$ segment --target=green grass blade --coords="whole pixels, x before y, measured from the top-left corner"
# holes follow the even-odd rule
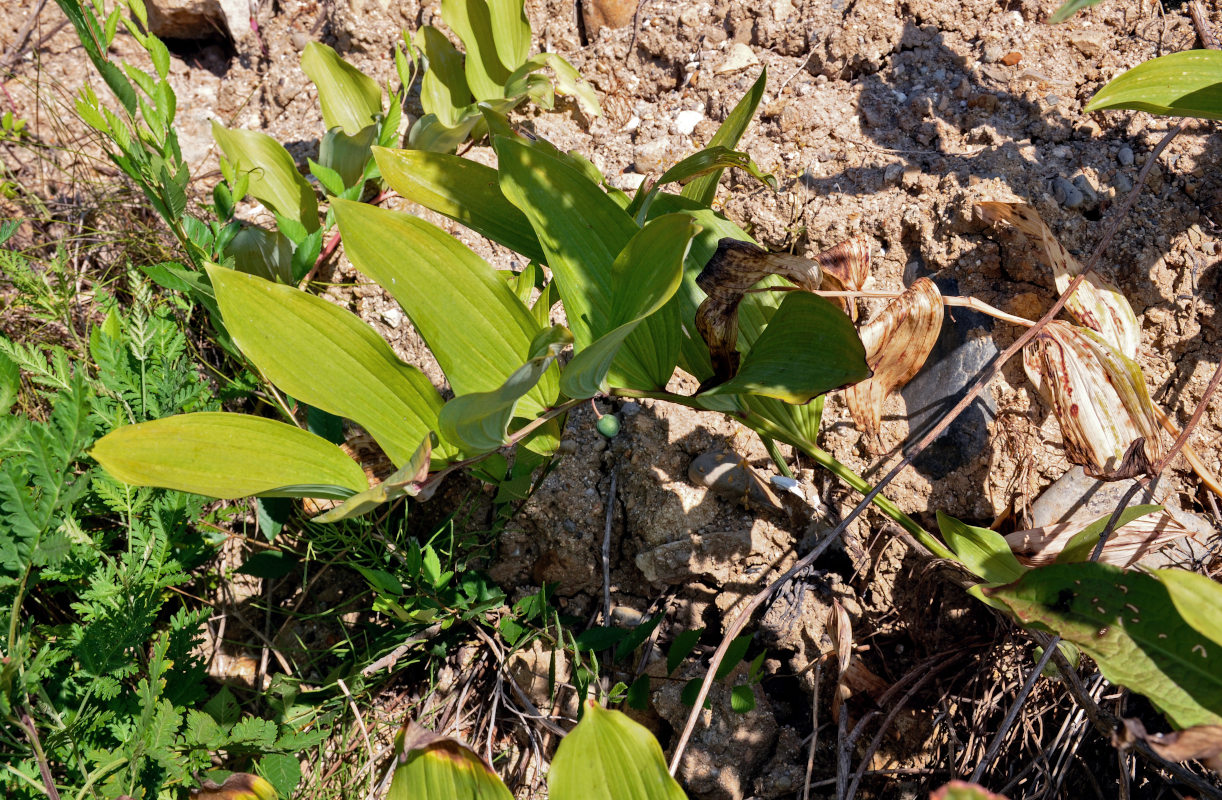
[[[766,84],[767,73],[765,68],[756,81],[723,122],[709,142],[708,147],[724,146],[731,149],[735,148],[749,125],[762,98]],[[711,173],[698,177],[685,186],[681,193],[683,197],[693,200],[701,206],[708,207],[713,201],[723,170],[719,168]]]

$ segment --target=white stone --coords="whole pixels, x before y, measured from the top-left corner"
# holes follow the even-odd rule
[[[716,74],[725,74],[745,69],[760,63],[753,51],[747,44],[739,42],[730,47],[722,61],[712,70]]]
[[[690,135],[694,130],[697,124],[706,117],[702,112],[694,110],[685,110],[677,113],[674,124],[674,128],[677,133],[684,135]]]

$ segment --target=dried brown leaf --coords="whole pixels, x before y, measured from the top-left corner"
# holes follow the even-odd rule
[[[943,306],[940,293],[935,284],[927,278],[921,278],[887,306],[878,317],[858,330],[866,351],[867,362],[874,376],[845,390],[845,398],[855,423],[864,434],[871,449],[876,451],[884,402],[891,393],[906,383],[920,370],[938,338],[943,320]]]
[[[1140,368],[1094,331],[1054,319],[1023,350],[1023,365],[1028,377],[1054,412],[1061,426],[1067,458],[1073,463],[1080,464],[1093,477],[1111,480],[1134,477],[1146,473],[1163,453],[1156,416]]]
[[[863,236],[857,236],[816,255],[815,259],[822,269],[824,288],[842,291],[862,291],[870,275],[870,254],[868,240]],[[854,298],[830,298],[849,314],[851,319],[856,323],[858,316],[857,302]]]
[[[1118,288],[1093,270],[1066,303],[1066,309],[1080,325],[1095,331],[1127,357],[1131,359],[1135,358],[1140,340],[1140,327],[1131,306]],[[1072,254],[1062,246],[1034,208],[1024,203],[984,202],[977,206],[982,218],[992,224],[1007,223],[1024,237],[1040,245],[1044,262],[1053,271],[1056,290],[1063,293],[1074,278],[1082,272],[1082,266]]]
[[[714,375],[699,388],[703,391],[730,380],[737,374],[740,358],[737,348],[738,330],[738,306],[750,288],[769,275],[783,276],[804,290],[813,291],[819,288],[822,278],[820,266],[817,262],[787,253],[770,253],[757,245],[730,238],[723,238],[695,282],[708,296],[698,307],[695,320],[697,329],[710,351]]]
[[[1118,747],[1124,747],[1139,741],[1145,741],[1156,754],[1170,761],[1179,762],[1196,759],[1215,772],[1222,773],[1222,726],[1212,725],[1199,725],[1163,734],[1149,734],[1140,720],[1127,718],[1123,722],[1123,728],[1113,736],[1113,744]]]
[[[836,692],[833,699],[832,714],[834,719],[838,721],[842,704],[852,694],[847,682],[852,658],[852,630],[850,617],[838,601],[833,600],[833,612],[831,617],[833,640],[838,662],[838,675]]]
[[[1145,515],[1117,528],[1109,538],[1099,561],[1126,568],[1133,566],[1145,556],[1156,551],[1180,538],[1195,535],[1185,528],[1166,510]],[[1071,520],[1067,522],[1026,530],[1016,531],[1005,536],[1006,541],[1020,562],[1028,566],[1037,567],[1053,563],[1072,538],[1087,527],[1092,522]]]

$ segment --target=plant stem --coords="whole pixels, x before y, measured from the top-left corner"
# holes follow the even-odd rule
[[[784,477],[792,479],[793,475],[787,464],[774,439],[761,433],[760,437],[764,445],[775,465]]]

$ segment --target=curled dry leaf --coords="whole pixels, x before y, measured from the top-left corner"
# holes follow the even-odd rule
[[[834,644],[838,663],[838,674],[836,692],[833,699],[832,714],[834,720],[838,721],[842,704],[851,694],[851,690],[848,685],[847,680],[852,659],[852,634],[851,621],[848,614],[838,601],[833,600],[833,610],[831,618],[833,633],[832,639]]]
[[[1108,540],[1099,561],[1124,568],[1132,567],[1144,557],[1180,538],[1195,535],[1183,526],[1165,509],[1141,517],[1116,528]],[[1087,522],[1072,521],[1026,530],[1016,531],[1005,536],[1006,541],[1020,562],[1026,566],[1037,567],[1053,563],[1074,536],[1087,527]]]
[[[865,236],[857,236],[814,256],[823,271],[823,288],[842,291],[862,291],[870,275],[870,255],[868,241]],[[832,298],[846,312],[855,323],[858,317],[857,300],[850,298]]]
[[[943,306],[939,289],[928,278],[919,278],[901,295],[889,304],[878,317],[858,330],[865,348],[867,362],[874,376],[845,390],[845,398],[855,423],[865,435],[870,448],[877,452],[883,404],[892,392],[906,383],[920,370],[938,338],[943,320]]]
[[[1155,753],[1170,761],[1179,762],[1190,760],[1198,760],[1215,772],[1222,773],[1222,725],[1199,725],[1164,734],[1149,734],[1140,720],[1125,718],[1121,729],[1113,734],[1113,746],[1126,747],[1138,741],[1145,741]]]
[[[1132,308],[1118,288],[1093,270],[1066,303],[1065,308],[1080,325],[1096,332],[1128,358],[1135,359],[1140,339],[1140,327]],[[1059,242],[1033,207],[1022,203],[984,202],[977,206],[983,219],[993,224],[1004,222],[1010,225],[1023,236],[1039,244],[1046,263],[1053,272],[1057,291],[1063,293],[1075,277],[1082,272],[1082,265]]]
[[[702,392],[729,380],[737,374],[740,358],[737,348],[738,328],[738,306],[750,288],[769,275],[777,275],[788,279],[802,289],[813,291],[819,288],[822,278],[820,266],[814,261],[787,253],[770,253],[757,245],[730,238],[723,238],[695,282],[708,295],[697,309],[695,320],[697,328],[709,349],[715,375],[700,387]]]
[[[1081,464],[1090,476],[1107,480],[1116,480],[1145,474],[1163,454],[1156,416],[1140,368],[1094,331],[1059,321],[1052,321],[1024,348],[1023,363],[1027,376],[1053,410],[1060,424],[1067,456],[1072,463]]]

